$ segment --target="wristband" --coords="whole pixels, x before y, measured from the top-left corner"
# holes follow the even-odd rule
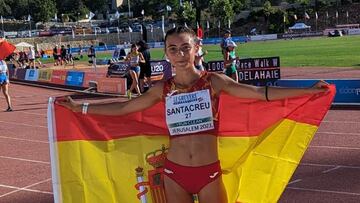
[[[89,105],[89,103],[85,102],[84,104],[83,102],[82,109],[82,114],[87,114],[88,109]]]
[[[266,101],[270,102],[268,101],[270,101],[268,97],[268,87],[266,84],[265,89],[265,95]]]

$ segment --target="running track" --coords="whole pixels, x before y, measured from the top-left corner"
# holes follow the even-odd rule
[[[14,112],[6,112],[0,111],[0,203],[52,203],[53,199],[51,182],[49,149],[46,116],[48,96],[58,96],[70,93],[65,92],[12,84],[11,90]],[[349,110],[330,110],[296,171],[279,202],[360,202],[360,111],[356,109]],[[333,69],[306,69],[285,70],[281,73],[289,78],[337,78],[341,77],[339,70]],[[349,78],[355,74],[356,70],[348,69],[343,71],[343,77]],[[6,110],[4,96],[0,95],[0,110]],[[312,73],[306,76],[303,72]]]

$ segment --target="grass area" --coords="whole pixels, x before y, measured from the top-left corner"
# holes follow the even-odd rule
[[[238,44],[237,50],[237,54],[240,58],[257,57],[261,57],[280,56],[281,64],[282,67],[360,67],[360,36],[343,36],[345,37],[330,38],[326,37],[316,38],[311,38],[288,40],[281,40],[258,42],[251,42],[242,44]],[[222,57],[219,45],[207,45],[203,48],[209,52],[205,57],[206,61],[217,60],[222,60]],[[153,60],[159,59],[163,59],[164,55],[163,49],[158,48],[156,49],[151,49],[151,55]],[[98,51],[97,58],[111,58],[111,53],[99,53]],[[87,55],[80,61],[88,61]],[[45,61],[52,62],[53,60],[49,59]]]

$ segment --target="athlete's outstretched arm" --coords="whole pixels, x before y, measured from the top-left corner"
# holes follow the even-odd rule
[[[233,80],[225,75],[221,74],[214,74],[211,80],[215,83],[214,86],[215,91],[218,92],[223,91],[229,94],[237,97],[254,99],[265,100],[274,100],[287,98],[292,97],[300,96],[305,94],[318,93],[327,91],[327,89],[323,86],[328,85],[326,82],[322,81],[317,82],[315,85],[309,88],[296,88],[274,87],[260,87],[238,83]]]
[[[145,93],[141,96],[125,102],[121,102],[101,103],[89,104],[87,109],[87,113],[93,114],[108,115],[122,115],[143,110],[157,103],[161,100],[162,96],[163,87],[163,83],[159,82],[155,86],[151,88]],[[70,109],[75,112],[82,112],[83,104],[75,101],[68,96],[64,101],[59,101],[59,104],[64,106]]]

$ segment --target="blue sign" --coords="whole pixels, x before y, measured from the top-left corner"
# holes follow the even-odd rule
[[[84,79],[84,72],[70,71],[68,71],[67,74],[66,78],[65,85],[74,86],[82,86]]]
[[[337,103],[360,104],[360,80],[352,79],[331,79],[327,80],[327,78],[325,81],[331,84],[335,84],[336,88],[336,94],[334,99],[334,103]],[[295,87],[310,87],[320,80],[308,79],[293,79],[283,80],[284,79],[274,82],[274,86]]]
[[[25,80],[32,81],[37,81],[38,79],[38,69],[27,69],[26,71]]]

